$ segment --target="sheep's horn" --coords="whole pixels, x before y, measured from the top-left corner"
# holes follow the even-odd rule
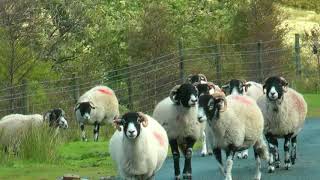
[[[74,109],[75,112],[78,108],[79,110],[80,105],[79,101],[75,106]]]
[[[284,92],[287,92],[288,91],[288,87],[287,87],[289,83],[284,79],[286,78],[280,77],[280,79],[282,82],[282,88]]]
[[[207,79],[205,75],[203,74],[198,74],[199,77],[203,77],[203,78],[207,83]],[[201,79],[200,80],[201,82]]]
[[[212,82],[207,82],[208,86],[211,88],[215,89],[216,85]]]
[[[169,95],[172,102],[177,103],[177,102],[174,98],[175,94],[176,96],[177,91],[180,87],[182,85],[177,85],[175,86],[171,89],[171,90]]]
[[[226,95],[222,92],[216,92],[218,93],[214,93],[212,96],[213,98],[218,99],[222,99],[224,101],[224,105],[223,109],[220,109],[220,112],[222,112],[226,111],[227,107],[227,102],[225,96]]]
[[[121,119],[116,116],[113,121],[113,123],[115,127],[118,131],[121,131],[121,127],[120,127],[122,119]]]
[[[148,119],[144,113],[140,112],[138,112],[138,113],[140,120],[138,120],[142,123],[143,127],[147,127],[148,125]]]
[[[90,106],[93,110],[94,109],[96,108],[93,102],[91,101],[89,101]]]

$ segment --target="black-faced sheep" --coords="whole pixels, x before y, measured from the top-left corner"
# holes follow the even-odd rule
[[[166,98],[157,104],[155,108],[153,113],[153,117],[162,125],[168,134],[169,142],[172,151],[174,162],[174,169],[175,179],[180,179],[180,169],[179,160],[180,156],[179,147],[181,150],[185,157],[185,162],[183,172],[183,179],[191,179],[192,175],[191,165],[192,149],[196,141],[200,138],[203,131],[203,123],[200,123],[197,118],[198,102],[198,93],[196,88],[192,84],[186,83],[184,84],[175,86],[170,92],[170,96]]]
[[[264,133],[269,145],[270,156],[268,168],[269,172],[274,172],[275,168],[280,167],[280,159],[279,155],[277,138],[284,138],[285,164],[285,168],[288,170],[291,164],[295,164],[296,156],[297,137],[298,133],[302,130],[306,116],[307,112],[307,105],[302,95],[294,90],[288,87],[288,82],[282,77],[275,76],[267,78],[263,86],[264,91],[266,95],[259,98],[257,102],[263,114],[265,121],[265,128]],[[290,147],[290,140],[292,147],[291,154],[289,153]]]
[[[216,93],[212,95],[206,95],[200,96],[199,101],[198,118],[206,119],[211,128],[214,135],[214,141],[215,145],[214,150],[214,154],[219,164],[219,168],[224,175],[226,180],[231,180],[232,178],[231,172],[232,168],[234,155],[237,151],[241,151],[250,147],[253,146],[257,165],[256,173],[254,179],[260,180],[261,176],[260,168],[261,164],[260,159],[268,159],[268,152],[267,147],[263,139],[263,133],[264,121],[262,113],[254,100],[250,97],[237,95],[232,95],[225,97],[224,93]],[[225,151],[227,156],[226,168],[224,171],[221,155],[221,148]]]
[[[161,167],[166,158],[168,149],[168,138],[165,130],[158,122],[151,117],[140,112],[130,112],[123,115],[122,118],[114,121],[119,131],[116,131],[111,138],[109,148],[112,159],[116,162],[120,176],[125,179],[139,180],[141,179],[145,180],[154,179],[155,174]]]
[[[82,140],[87,141],[84,129],[84,124],[94,125],[94,141],[98,141],[99,132],[100,126],[104,125],[107,123],[112,123],[115,118],[119,115],[119,104],[116,96],[113,90],[108,87],[104,86],[97,86],[85,92],[79,99],[75,107],[75,112],[77,121],[79,122],[82,133]]]
[[[27,131],[30,126],[38,126],[43,123],[48,123],[49,127],[56,128],[56,134],[60,128],[64,129],[68,128],[68,124],[66,119],[65,118],[65,113],[62,109],[58,108],[59,109],[54,109],[47,112],[43,115],[37,114],[28,115],[16,114],[11,114],[3,117],[0,121],[0,141],[4,148],[7,149],[9,145],[10,146],[17,147],[21,138],[22,132]]]

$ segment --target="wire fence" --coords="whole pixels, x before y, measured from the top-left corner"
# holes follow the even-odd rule
[[[62,107],[66,112],[70,119],[74,119],[74,106],[79,96],[91,88],[97,85],[106,85],[114,90],[119,100],[121,112],[129,111],[139,111],[150,113],[158,102],[169,95],[169,91],[174,85],[182,83],[189,74],[201,73],[206,75],[209,80],[219,85],[222,85],[232,78],[251,80],[261,82],[267,77],[273,75],[279,75],[283,76],[294,86],[296,77],[301,77],[301,58],[298,50],[296,46],[288,47],[280,46],[279,40],[270,40],[272,41],[241,44],[220,44],[191,48],[183,48],[181,42],[178,50],[168,54],[139,64],[135,64],[130,66],[105,72],[103,76],[95,77],[74,75],[74,76],[58,80],[37,82],[35,81],[25,81],[21,84],[11,87],[0,87],[0,117],[13,113],[21,113],[26,114],[37,113],[41,113],[55,107]]]

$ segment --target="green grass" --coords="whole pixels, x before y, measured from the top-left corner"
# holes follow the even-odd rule
[[[308,105],[308,115],[306,116],[311,117],[320,117],[320,94],[304,94],[304,97]]]

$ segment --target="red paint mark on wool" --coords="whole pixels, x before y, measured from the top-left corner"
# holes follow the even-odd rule
[[[293,100],[295,106],[296,106],[299,113],[300,114],[304,114],[305,112],[304,103],[300,100],[296,94],[291,93],[290,95]]]
[[[243,96],[235,95],[237,96],[233,96],[233,100],[234,99],[244,104],[251,105],[252,105],[252,101],[250,101],[247,97]]]
[[[105,89],[98,89],[99,92],[109,95],[112,95],[113,94],[111,90]]]
[[[153,132],[154,137],[155,137],[161,146],[164,146],[165,143],[163,137],[161,136],[162,135],[156,132]]]

